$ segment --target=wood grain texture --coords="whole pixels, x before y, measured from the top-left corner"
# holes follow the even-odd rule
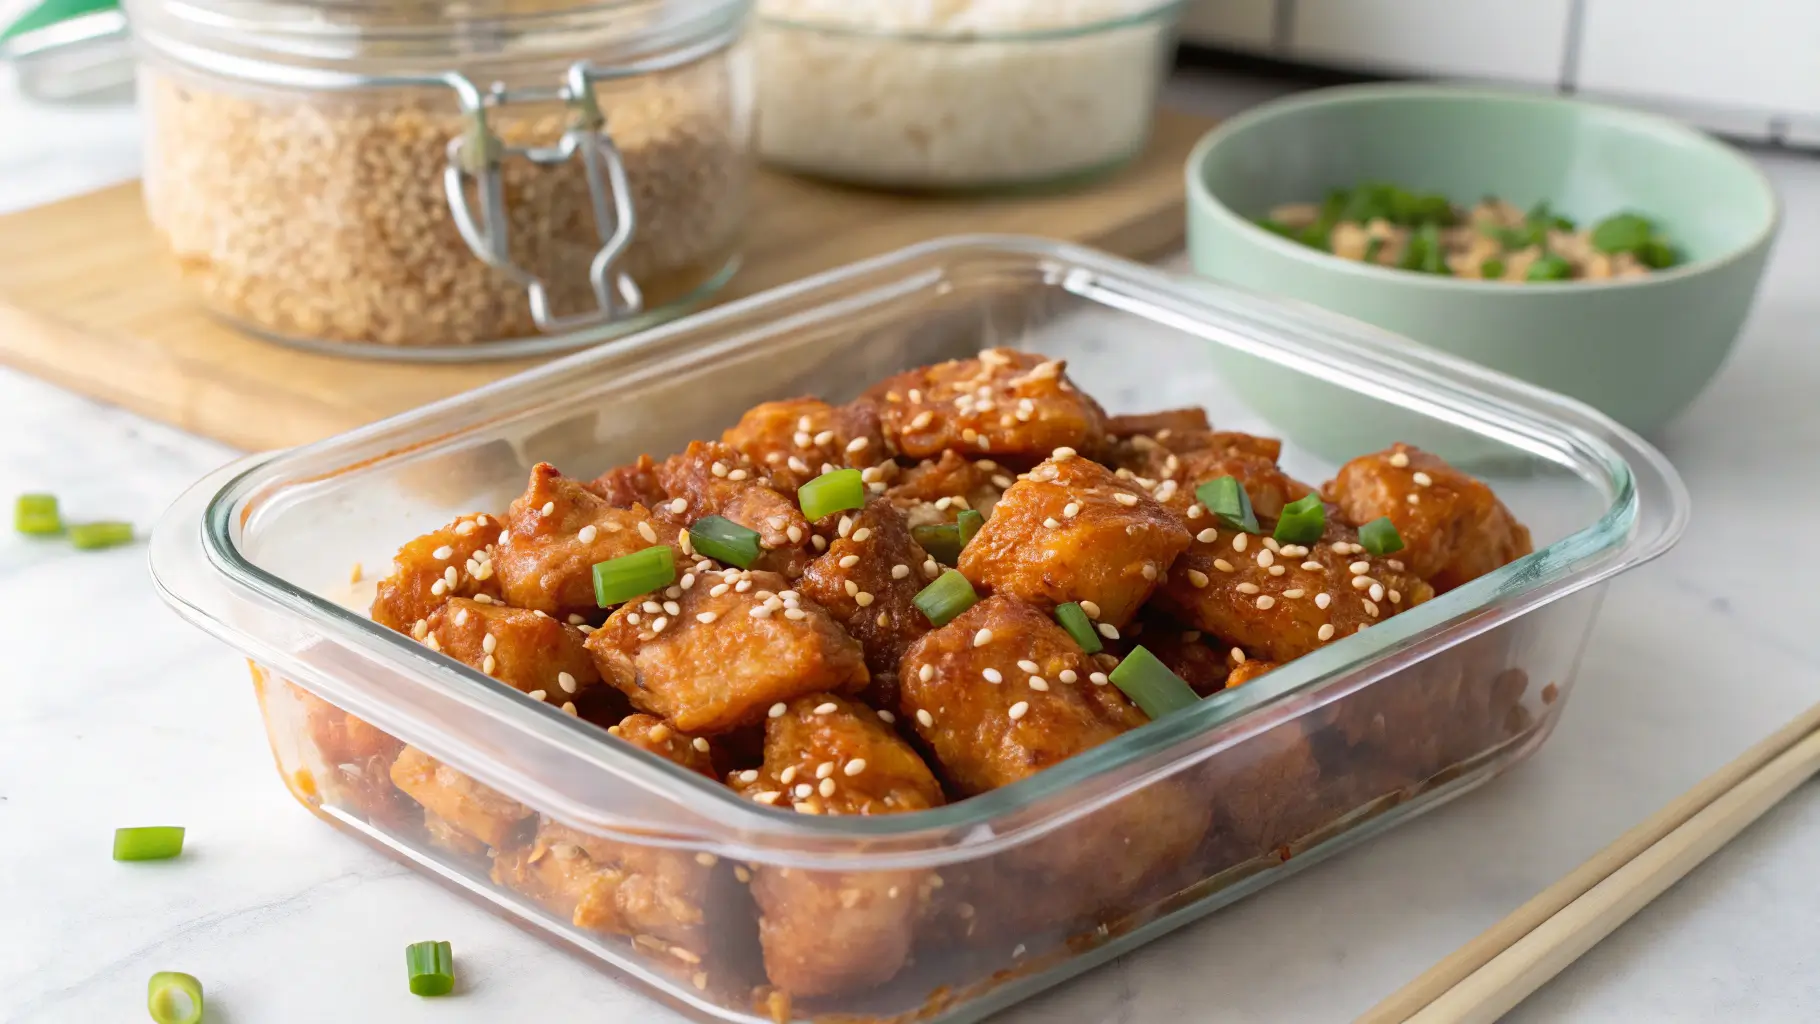
[[[527,360],[456,365],[389,363],[300,352],[244,335],[209,317],[183,289],[142,211],[139,187],[133,182],[0,218],[0,362],[164,422],[253,451],[316,440],[487,383],[535,364]],[[716,300],[726,301],[931,238],[964,233],[1028,234],[1067,240],[1137,259],[1162,255],[1183,240],[1184,158],[1211,121],[1162,111],[1148,151],[1126,168],[1078,193],[1010,197],[918,198],[846,189],[765,171],[758,178],[742,268]]]

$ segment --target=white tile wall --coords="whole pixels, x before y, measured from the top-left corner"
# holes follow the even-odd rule
[[[1382,71],[1503,80],[1554,86],[1561,76],[1572,9],[1571,0],[1295,0],[1289,54],[1293,59]]]
[[[1277,0],[1200,0],[1185,11],[1182,24],[1183,38],[1189,41],[1261,54],[1270,52],[1273,39]]]
[[[1764,108],[1786,113],[1820,113],[1820,4],[1810,0],[1586,0],[1577,84],[1586,91],[1673,98],[1715,107]]]

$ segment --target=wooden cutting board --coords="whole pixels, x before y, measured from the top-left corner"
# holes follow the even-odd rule
[[[309,442],[481,385],[533,365],[529,360],[452,365],[396,363],[304,353],[243,335],[205,315],[179,284],[142,211],[139,186],[133,182],[0,218],[0,362],[93,397],[251,451]],[[916,198],[849,190],[765,171],[758,181],[743,267],[718,298],[725,301],[934,237],[963,233],[1019,233],[1066,239],[1137,259],[1163,255],[1183,240],[1184,158],[1211,121],[1163,111],[1147,153],[1117,174],[1077,193],[994,198]]]

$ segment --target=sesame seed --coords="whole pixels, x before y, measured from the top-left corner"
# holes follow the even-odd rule
[[[658,538],[656,532],[650,523],[641,521],[638,525],[637,529],[642,538],[648,543],[656,544]]]
[[[1259,596],[1256,600],[1256,607],[1260,610],[1267,610],[1271,608],[1275,605],[1275,598],[1268,594]]]
[[[1095,685],[1106,685],[1108,682],[1108,676],[1104,673],[1095,671],[1091,673],[1089,677],[1090,681]]]
[[[557,680],[559,686],[564,692],[574,694],[577,690],[577,682],[573,675],[565,671],[558,673]]]
[[[860,591],[856,582],[846,579],[843,583],[843,587],[848,597],[856,597]]]
[[[680,606],[675,600],[666,600],[663,604],[663,610],[669,615],[674,616],[680,614]]]
[[[786,705],[782,702],[776,702],[768,709],[768,717],[774,719],[782,717],[786,712]]]
[[[1218,537],[1218,532],[1213,528],[1205,528],[1196,535],[1196,540],[1203,543],[1213,543],[1217,541]]]
[[[1408,466],[1410,461],[1406,453],[1399,451],[1395,451],[1389,458],[1389,462],[1393,467],[1404,468]]]
[[[1314,601],[1318,608],[1325,609],[1330,605],[1332,599],[1330,594],[1324,592],[1316,594]]]
[[[972,643],[975,648],[982,647],[991,641],[993,634],[991,630],[987,628],[982,628],[975,633]]]
[[[916,716],[919,723],[926,728],[934,726],[933,716],[925,709],[918,709]]]
[[[836,436],[833,430],[824,430],[815,435],[814,440],[815,444],[819,446],[824,446],[833,443]]]
[[[1072,684],[1078,681],[1078,675],[1073,669],[1063,669],[1058,675],[1059,680],[1066,684]]]
[[[940,565],[931,557],[926,559],[922,566],[924,574],[928,578],[933,579],[939,576],[941,571]]]
[[[1302,563],[1300,567],[1304,570],[1314,572],[1322,571],[1325,567],[1319,561],[1310,560]]]
[[[457,526],[455,531],[458,536],[467,536],[474,532],[476,528],[476,523],[472,521],[463,521]]]
[[[861,527],[853,532],[852,536],[852,540],[857,543],[863,543],[869,539],[872,532],[869,527]]]
[[[1282,596],[1287,599],[1298,599],[1304,596],[1305,592],[1302,588],[1291,588],[1283,592]]]
[[[1259,551],[1256,557],[1256,563],[1261,567],[1268,568],[1274,564],[1274,555],[1268,548]]]
[[[647,600],[642,603],[642,611],[648,614],[661,614],[664,610],[663,606],[654,601]]]
[[[822,715],[829,714],[837,710],[837,705],[832,702],[825,702],[813,709],[813,713],[817,715]]]
[[[982,671],[983,678],[988,682],[994,684],[1003,683],[1002,675],[997,669],[988,667]]]
[[[1406,567],[1402,561],[1397,559],[1389,559],[1385,562],[1391,570],[1400,572],[1405,571]]]
[[[1411,492],[1406,497],[1407,502],[1412,505],[1419,504],[1420,498],[1417,493]]]
[[[857,564],[859,560],[859,556],[854,554],[849,554],[839,559],[837,563],[841,568],[850,568]]]
[[[669,619],[664,616],[658,616],[652,624],[652,629],[654,633],[662,633],[669,623]]]
[[[819,535],[811,535],[810,539],[813,549],[819,552],[827,550],[828,541]]]
[[[1043,527],[1050,529],[1057,529],[1061,525],[1059,521],[1052,517],[1048,517],[1043,522]]]
[[[1373,582],[1369,590],[1369,596],[1372,601],[1383,601],[1385,594],[1385,590],[1381,584]]]
[[[741,578],[733,585],[734,593],[745,593],[751,590],[752,586],[750,579]]]
[[[888,724],[894,724],[896,720],[895,714],[887,710],[880,709],[877,712],[879,718]]]
[[[1101,613],[1098,604],[1090,600],[1083,600],[1078,603],[1082,609],[1090,619],[1097,619]]]
[[[1317,636],[1319,640],[1324,642],[1332,639],[1336,630],[1332,623],[1324,623],[1317,632]]]
[[[425,645],[433,651],[441,651],[440,642],[435,634],[429,634],[424,640]]]
[[[568,715],[578,717],[578,709],[574,702],[570,701],[566,701],[561,705],[560,710]]]
[[[692,745],[694,749],[700,752],[706,753],[710,751],[710,745],[707,739],[701,737],[697,737],[692,740]],[[698,861],[703,856],[708,856],[704,854],[697,857]]]
[[[507,545],[510,539],[510,531],[502,530],[497,539],[496,543],[501,546]]]
[[[854,595],[855,603],[862,608],[869,607],[875,599],[872,593],[861,591]]]
[[[723,582],[712,587],[709,591],[710,597],[721,597],[731,589],[729,584]]]
[[[868,447],[869,443],[869,439],[865,437],[858,437],[848,443],[845,450],[849,453],[857,453],[862,451]]]
[[[1039,666],[1033,661],[1026,659],[1020,659],[1016,664],[1019,669],[1027,673],[1035,673],[1041,670]]]
[[[1027,713],[1029,709],[1029,704],[1025,701],[1019,701],[1012,705],[1008,711],[1008,716],[1013,720],[1018,720],[1024,717]]]
[[[1401,603],[1402,596],[1398,590],[1394,589],[1390,589],[1388,592],[1389,601],[1393,604],[1397,604]]]
[[[1266,571],[1273,577],[1285,575],[1287,570],[1285,566],[1279,564],[1268,567]]]
[[[453,588],[458,584],[459,576],[457,569],[453,566],[445,567],[443,578],[449,588]]]
[[[1241,582],[1235,587],[1239,592],[1250,595],[1259,593],[1260,589],[1257,585],[1249,582]]]
[[[1232,547],[1234,551],[1241,553],[1245,552],[1248,546],[1248,538],[1245,533],[1241,532],[1233,536]]]
[[[819,764],[814,772],[817,779],[825,779],[832,775],[835,769],[834,763],[830,761]]]
[[[797,773],[797,766],[791,765],[783,769],[779,776],[780,782],[787,785],[793,782]]]
[[[447,561],[453,554],[453,548],[447,545],[436,548],[432,553],[435,559],[441,561]]]
[[[533,610],[533,614],[538,617],[543,618],[549,618],[548,614],[540,610]]]
[[[807,474],[811,471],[807,463],[797,456],[791,455],[787,461],[787,464],[790,469],[801,474]]]
[[[934,417],[933,411],[925,410],[916,415],[908,424],[909,429],[914,430],[921,430],[929,426]]]
[[[541,515],[548,517],[553,515],[555,510],[555,506],[553,501],[547,501],[540,509]]]
[[[1371,578],[1367,576],[1359,575],[1352,578],[1351,585],[1354,590],[1366,590],[1374,584]]]
[[[1069,502],[1063,507],[1062,514],[1064,518],[1072,518],[1078,515],[1081,507],[1078,502]]]
[[[454,616],[454,624],[459,627],[465,626],[469,620],[469,613],[467,609],[463,608]]]
[[[843,769],[843,773],[847,776],[851,777],[861,775],[867,766],[867,761],[863,758],[855,758],[847,763]]]
[[[1107,639],[1119,639],[1119,632],[1111,623],[1101,622],[1097,626],[1098,632]]]
[[[1190,505],[1187,511],[1187,518],[1191,520],[1200,518],[1204,513],[1204,508],[1200,504],[1196,503]]]
[[[535,689],[526,694],[534,700],[542,702],[546,700],[547,696],[547,691],[543,689]],[[653,730],[653,736],[656,736],[656,730]]]
[[[1424,471],[1417,471],[1412,475],[1412,479],[1417,486],[1426,487],[1431,486],[1433,482],[1432,477]]]
[[[908,577],[911,571],[909,565],[901,563],[893,566],[891,573],[893,579],[903,579]]]
[[[1033,690],[1041,692],[1046,692],[1050,689],[1047,682],[1043,677],[1032,675],[1027,681],[1027,685]]]
[[[766,791],[754,794],[753,801],[768,805],[772,805],[779,799],[781,794],[775,791]]]
[[[1073,447],[1063,446],[1053,450],[1051,458],[1056,461],[1065,461],[1076,456],[1077,452]]]
[[[492,653],[496,650],[498,641],[494,635],[489,633],[483,637],[482,646],[483,653]]]
[[[1235,571],[1235,567],[1229,562],[1222,558],[1216,558],[1214,562],[1215,568],[1222,572],[1230,573]]]
[[[1262,542],[1265,548],[1274,553],[1280,552],[1281,546],[1275,538],[1267,535],[1263,537]]]
[[[804,799],[815,794],[815,787],[811,784],[806,782],[797,784],[793,791],[796,798],[800,799]]]
[[[791,621],[800,621],[806,618],[808,613],[799,607],[793,607],[786,608],[784,614],[787,619]]]
[[[494,603],[494,599],[485,593],[475,594],[473,599],[476,603],[486,605]]]
[[[412,635],[417,639],[422,640],[427,634],[427,621],[423,619],[417,619],[413,626]]]
[[[1113,496],[1115,501],[1127,507],[1134,507],[1138,502],[1138,498],[1134,495],[1123,491],[1115,492]]]
[[[838,537],[847,538],[852,531],[853,523],[852,518],[844,514],[839,521],[837,527]]]
[[[945,511],[953,505],[953,501],[952,497],[945,496],[939,498],[933,503],[933,507],[939,511]]]
[[[1368,561],[1361,560],[1353,562],[1349,565],[1349,570],[1355,575],[1361,575],[1368,574],[1372,568]]]
[[[1367,599],[1363,599],[1362,604],[1365,610],[1370,617],[1375,618],[1379,617],[1380,611],[1379,607],[1374,601]]]
[[[567,618],[567,622],[572,625],[580,625],[585,623],[586,619],[578,613],[570,613]]]
[[[748,613],[750,618],[759,619],[768,618],[772,613],[772,609],[764,605],[759,605],[751,608]]]
[[[832,797],[836,789],[836,784],[833,778],[828,778],[821,781],[819,788],[820,795],[824,798],[828,798]]]
[[[991,481],[994,485],[1002,490],[1010,488],[1014,482],[1010,477],[1003,474],[996,474],[992,476]]]

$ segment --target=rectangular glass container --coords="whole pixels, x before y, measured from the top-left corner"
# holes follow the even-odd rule
[[[1586,407],[1332,315],[1158,272],[1085,250],[1027,238],[958,238],[919,246],[751,298],[308,447],[245,459],[196,484],[169,512],[152,537],[152,568],[162,593],[184,616],[248,656],[277,764],[288,788],[310,810],[707,1021],[976,1020],[1130,949],[1484,782],[1536,750],[1557,722],[1607,578],[1666,551],[1684,527],[1688,499],[1672,468],[1645,443]],[[993,346],[1017,346],[1068,359],[1071,377],[1115,412],[1204,404],[1219,427],[1270,433],[1229,381],[1260,379],[1245,367],[1315,377],[1386,413],[1360,418],[1356,451],[1377,451],[1413,424],[1429,449],[1467,459],[1535,534],[1537,552],[1463,587],[1010,786],[934,810],[876,817],[805,816],[753,803],[367,620],[349,569],[386,566],[398,545],[465,512],[503,510],[539,460],[585,478],[647,452],[658,457],[720,431],[756,402],[807,394],[841,402],[890,373]],[[418,807],[391,786],[386,767],[403,743],[427,752],[477,793],[575,832],[574,841],[532,848],[517,834],[488,849],[427,830]],[[787,993],[767,983],[752,892],[764,887],[766,928],[814,934],[816,982]],[[659,879],[695,928],[655,935],[577,903],[578,891],[609,900]],[[1316,481],[1333,471],[1287,438],[1284,467]]]

